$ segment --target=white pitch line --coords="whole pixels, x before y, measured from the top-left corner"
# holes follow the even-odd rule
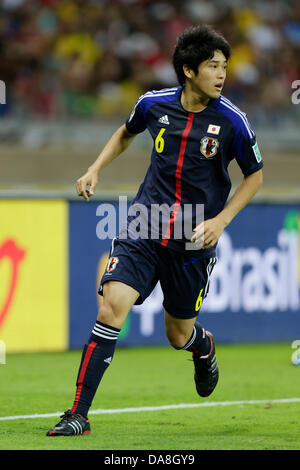
[[[104,414],[133,413],[139,412],[158,411],[177,409],[199,408],[204,407],[230,406],[239,405],[273,404],[288,403],[295,403],[300,402],[300,398],[284,398],[280,399],[247,400],[241,401],[222,401],[210,402],[195,404],[184,404],[186,403],[179,404],[156,406],[151,406],[131,408],[113,409],[98,409],[89,411],[89,415]],[[63,414],[62,412],[58,412],[54,413],[25,415],[19,415],[0,417],[0,421],[4,421],[26,419],[30,419],[47,418],[59,416]]]

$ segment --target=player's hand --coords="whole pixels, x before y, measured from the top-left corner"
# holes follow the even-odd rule
[[[94,195],[95,186],[97,185],[98,181],[98,174],[97,172],[92,170],[88,170],[87,173],[80,178],[76,181],[76,188],[78,196],[82,196],[86,201],[89,201],[89,198]]]
[[[226,225],[221,218],[216,217],[211,219],[206,220],[198,225],[194,230],[193,228],[194,234],[191,239],[191,242],[198,244],[200,248],[206,249],[210,248],[215,245],[218,241]]]

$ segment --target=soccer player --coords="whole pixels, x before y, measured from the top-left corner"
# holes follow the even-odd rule
[[[90,432],[88,412],[104,372],[112,361],[119,333],[132,306],[145,300],[159,280],[164,294],[164,317],[167,338],[175,349],[188,351],[193,355],[195,388],[200,396],[207,397],[212,393],[218,381],[219,372],[216,360],[214,336],[196,320],[202,303],[208,292],[210,275],[216,262],[216,247],[223,230],[256,193],[262,184],[262,160],[256,141],[256,137],[244,113],[221,94],[225,79],[227,62],[230,56],[230,46],[223,36],[207,25],[185,29],[179,38],[173,55],[173,64],[180,86],[161,90],[150,91],[141,96],[127,121],[113,135],[96,160],[76,183],[77,193],[87,201],[94,193],[100,171],[128,147],[136,136],[147,128],[154,141],[150,167],[130,208],[143,207],[150,213],[153,208],[164,204],[173,209],[163,224],[156,224],[153,238],[146,236],[153,227],[147,224],[142,236],[138,237],[130,215],[125,231],[126,235],[113,240],[108,265],[100,283],[99,293],[103,298],[93,330],[83,351],[76,384],[77,388],[72,408],[65,412],[61,421],[48,432],[48,436],[86,434]],[[185,233],[179,238],[176,223],[184,207],[192,207],[193,232],[188,240]],[[243,173],[242,181],[226,205],[231,186],[227,167],[234,158]],[[199,223],[195,209],[201,203],[204,207],[204,218]],[[192,245],[195,249],[186,249]]]

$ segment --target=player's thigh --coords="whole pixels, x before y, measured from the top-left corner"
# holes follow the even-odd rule
[[[132,304],[141,304],[151,293],[157,282],[156,254],[150,240],[115,239],[112,245],[106,269],[101,279],[98,293],[103,297],[105,288],[104,304],[100,301],[108,311],[109,305],[114,305],[114,309],[118,312],[121,310],[123,318],[123,311],[131,308]],[[101,307],[99,315],[103,314],[103,310]],[[109,285],[108,289],[105,284]]]
[[[164,256],[163,263],[160,264],[160,280],[164,298],[163,305],[165,310],[172,316],[178,319],[192,319],[198,316],[203,301],[207,295],[208,291],[211,272],[216,262],[216,258],[204,258],[200,255],[176,253],[169,250]]]
[[[172,345],[176,348],[181,348],[185,345],[192,335],[193,331],[194,324],[197,317],[184,319],[182,318],[177,318],[168,313],[165,309],[164,311],[164,319],[165,325],[166,335]]]
[[[120,329],[124,323],[129,312],[139,296],[139,292],[132,287],[121,282],[112,280],[107,282],[103,286],[103,295],[97,317],[97,320]]]

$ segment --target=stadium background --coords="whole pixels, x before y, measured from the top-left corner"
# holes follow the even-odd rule
[[[200,311],[200,321],[214,332],[218,342],[271,341],[295,341],[300,336],[300,254],[299,133],[300,113],[299,94],[293,86],[300,77],[299,51],[300,39],[300,11],[298,2],[274,0],[248,2],[240,0],[204,1],[148,1],[123,0],[107,1],[3,0],[0,7],[0,78],[6,87],[6,99],[0,105],[0,340],[5,343],[7,352],[38,351],[62,351],[82,347],[94,323],[98,303],[97,284],[106,262],[110,241],[97,239],[96,229],[99,218],[95,212],[102,201],[117,205],[119,195],[133,197],[149,165],[151,142],[147,134],[140,135],[128,151],[102,172],[94,202],[84,203],[76,197],[74,182],[95,159],[107,139],[131,112],[137,98],[147,90],[177,85],[170,61],[176,38],[186,26],[203,22],[211,24],[224,34],[232,46],[232,56],[223,93],[245,112],[256,132],[265,164],[263,188],[251,204],[240,213],[222,236],[218,253],[219,261],[212,278],[209,297]],[[121,334],[120,345],[165,344],[161,304],[161,293],[158,285],[151,297],[140,307],[133,308]],[[241,178],[239,171],[233,164],[231,173],[234,189]]]

